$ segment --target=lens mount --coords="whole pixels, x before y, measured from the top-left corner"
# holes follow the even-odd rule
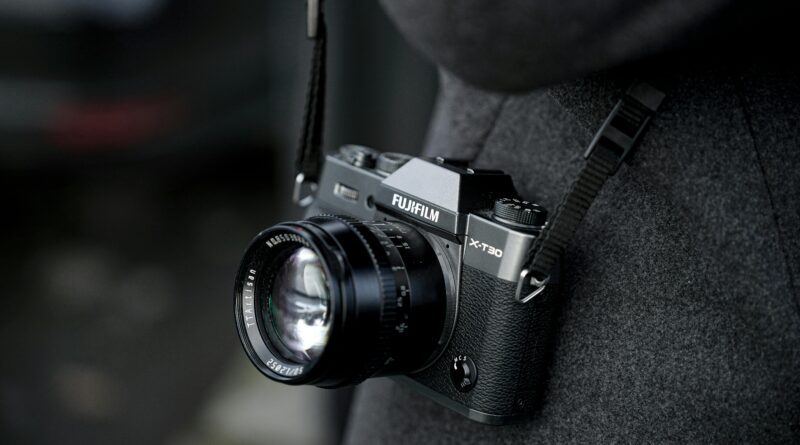
[[[406,373],[422,368],[435,356],[448,317],[445,277],[436,254],[426,239],[413,227],[397,222],[362,222],[340,216],[320,216],[297,222],[280,224],[260,233],[245,252],[235,283],[235,317],[240,339],[251,361],[271,379],[291,384],[312,384],[325,387],[334,387],[357,383],[371,376]]]

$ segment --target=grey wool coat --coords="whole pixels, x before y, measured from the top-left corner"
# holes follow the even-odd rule
[[[779,2],[738,2],[730,0],[610,0],[602,2],[460,0],[383,0],[383,4],[408,39],[441,67],[441,86],[425,154],[472,159],[477,167],[502,169],[512,174],[520,194],[553,210],[581,166],[583,151],[634,73],[634,66],[648,65],[671,79],[671,91],[630,163],[607,182],[565,254],[565,292],[547,390],[542,408],[529,421],[509,426],[488,426],[469,421],[392,380],[375,379],[358,386],[346,435],[346,443],[603,443],[607,442],[800,443],[800,109],[800,71],[796,67],[797,49],[783,45],[793,40],[792,14]]]

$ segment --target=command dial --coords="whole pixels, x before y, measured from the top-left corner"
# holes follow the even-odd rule
[[[514,198],[502,198],[495,201],[493,217],[499,222],[515,226],[521,226],[533,228],[540,228],[547,222],[547,211],[540,205],[527,201]]]

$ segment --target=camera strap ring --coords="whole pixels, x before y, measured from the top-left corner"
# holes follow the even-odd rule
[[[665,97],[665,93],[660,89],[645,81],[636,81],[627,91],[613,109],[593,139],[584,155],[586,162],[577,177],[563,197],[552,220],[546,226],[528,253],[522,270],[515,295],[516,300],[522,303],[530,301],[543,292],[549,282],[552,271],[596,197],[609,177],[612,177],[638,144],[644,131]]]

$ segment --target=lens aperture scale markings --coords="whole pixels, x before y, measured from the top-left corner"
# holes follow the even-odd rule
[[[405,309],[407,301],[410,297],[410,288],[407,283],[408,277],[406,268],[399,257],[400,255],[399,250],[411,251],[411,247],[404,235],[407,231],[400,225],[390,222],[375,222],[372,227],[379,229],[373,231],[379,240],[379,244],[383,247],[392,264],[391,269],[394,273],[397,284],[397,296],[393,310],[399,311],[397,322],[393,329],[399,334],[405,335],[409,328],[408,322],[409,316]]]
[[[399,296],[397,299],[397,307],[402,309],[403,305],[403,301],[405,297],[407,297],[409,291],[407,287],[404,285],[400,285],[399,288]]]

